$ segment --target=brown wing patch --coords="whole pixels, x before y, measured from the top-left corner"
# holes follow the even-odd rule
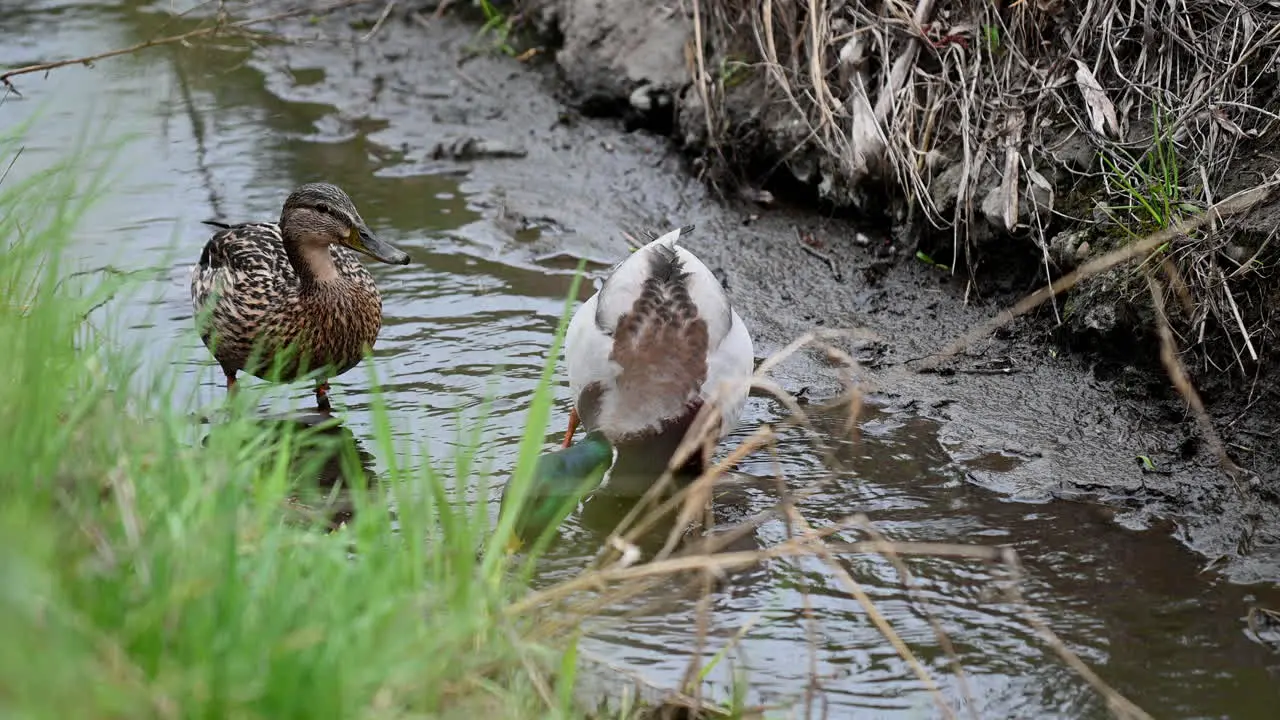
[[[706,360],[709,340],[706,323],[699,317],[683,281],[683,274],[677,272],[672,275],[653,277],[646,281],[640,296],[629,311],[620,317],[616,326],[610,358],[622,368],[617,380],[618,402],[624,407],[646,408],[654,413],[654,423],[683,414],[705,380],[707,372]]]

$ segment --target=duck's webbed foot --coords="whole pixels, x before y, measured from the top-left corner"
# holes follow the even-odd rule
[[[575,406],[570,411],[568,427],[562,444],[562,448],[568,448],[572,443],[573,436],[579,423],[579,417]]]
[[[331,412],[331,404],[329,398],[329,392],[330,388],[327,381],[322,381],[316,385],[315,393],[317,404],[317,409],[321,412],[327,413]]]

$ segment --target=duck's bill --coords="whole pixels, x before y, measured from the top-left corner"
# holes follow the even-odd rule
[[[410,263],[410,258],[407,253],[397,249],[373,235],[367,227],[362,226],[358,228],[351,244],[352,249],[385,263],[399,265],[404,265]]]

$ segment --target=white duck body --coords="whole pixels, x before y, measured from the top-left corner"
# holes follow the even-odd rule
[[[644,448],[663,467],[702,405],[712,403],[720,410],[721,420],[717,442],[737,426],[746,402],[754,366],[754,347],[747,327],[731,305],[719,280],[694,254],[676,243],[691,227],[676,229],[651,241],[616,266],[597,292],[577,310],[568,328],[565,342],[568,377],[578,416],[586,431],[599,429],[624,455],[627,447]]]

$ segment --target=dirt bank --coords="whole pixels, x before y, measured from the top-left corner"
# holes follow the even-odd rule
[[[464,188],[487,214],[502,218],[511,235],[471,238],[507,263],[561,270],[566,254],[611,263],[626,250],[619,231],[691,223],[698,227],[689,245],[721,272],[757,339],[757,354],[768,355],[814,327],[863,328],[876,337],[854,348],[880,401],[941,420],[943,443],[957,461],[996,454],[1005,459],[998,471],[969,471],[970,482],[1033,503],[1062,498],[1099,501],[1128,526],[1145,526],[1157,518],[1175,520],[1179,537],[1239,580],[1280,578],[1279,520],[1270,494],[1232,487],[1200,445],[1194,424],[1160,376],[1147,369],[1156,357],[1148,344],[1133,343],[1134,360],[1121,369],[1090,354],[1058,351],[1042,318],[1020,319],[958,358],[941,372],[918,373],[906,361],[928,355],[1040,282],[1036,266],[1016,262],[977,285],[915,259],[914,235],[878,223],[862,224],[779,201],[767,207],[734,191],[723,202],[694,175],[679,144],[653,132],[628,132],[628,126],[664,127],[654,107],[688,108],[675,74],[685,63],[655,59],[684,44],[653,28],[672,19],[637,11],[611,24],[592,2],[562,7],[554,21],[564,39],[554,63],[522,63],[500,52],[472,52],[476,45],[490,47],[491,38],[476,39],[476,26],[416,8],[397,8],[368,40],[361,40],[382,8],[349,11],[345,17],[283,25],[282,32],[302,42],[263,47],[254,57],[273,93],[290,100],[334,104],[344,123],[386,125],[370,139],[402,154],[397,173],[454,172],[465,175]],[[836,393],[839,383],[823,355],[810,352],[788,362],[775,373],[785,388],[816,398]],[[304,68],[324,69],[324,83],[298,83],[293,74]],[[497,156],[452,158],[454,149],[503,148]],[[1018,254],[1016,243],[992,238],[987,251]],[[1274,476],[1254,454],[1236,458]],[[601,34],[579,36],[575,29],[588,20]],[[593,114],[621,115],[625,121],[592,119]],[[1139,455],[1151,459],[1156,472],[1144,471]],[[334,63],[335,45],[352,61]],[[573,96],[568,106],[555,96],[562,90]],[[682,109],[668,126],[679,131]]]
[[[756,196],[760,188],[777,188],[810,204],[896,228],[898,259],[922,252],[929,261],[962,266],[974,284],[965,290],[1006,304],[1015,295],[1236,193],[1275,179],[1280,165],[1280,124],[1269,110],[1280,98],[1274,77],[1280,44],[1280,8],[1241,3],[1193,3],[1172,14],[1154,4],[1117,8],[1108,3],[918,3],[910,21],[899,6],[870,2],[769,3],[711,0],[671,8],[640,1],[545,0],[534,13],[542,36],[556,42],[554,61],[570,102],[592,114],[613,114],[670,136],[710,187],[739,198]],[[1274,383],[1273,310],[1280,298],[1274,235],[1280,200],[1273,199],[1210,230],[1186,234],[1145,265],[1164,264],[1156,279],[1181,358],[1233,460],[1256,476],[1238,480],[1237,500],[1265,515],[1280,493],[1280,388]],[[1202,451],[1202,438],[1188,422],[1185,400],[1172,393],[1159,354],[1155,308],[1145,274],[1129,264],[1087,279],[1014,332],[1021,340],[1045,338],[1114,383],[1117,396],[1144,405],[1151,419],[1187,434],[1176,453],[1188,461]],[[1273,544],[1277,538],[1253,536],[1241,545]]]

